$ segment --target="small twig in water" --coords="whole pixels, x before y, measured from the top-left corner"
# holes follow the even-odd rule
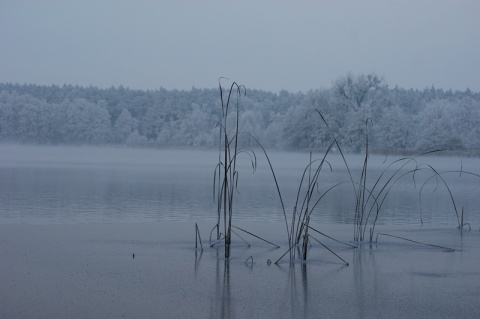
[[[442,249],[449,252],[454,252],[455,250],[451,248],[441,246],[430,244],[428,244],[424,243],[398,236],[381,233],[377,233],[376,242],[378,242],[378,238],[380,234],[381,235],[395,238],[404,240],[418,244]]]
[[[342,244],[353,248],[357,248],[356,246],[346,243],[340,241],[323,233],[308,225],[304,225],[307,227],[323,236],[335,241]]]
[[[230,227],[235,228],[248,234],[259,239],[272,245],[278,248],[280,248],[281,247],[277,245],[258,236],[250,232],[236,226],[231,225],[233,226]]]
[[[235,234],[243,241],[249,246],[247,247],[251,247],[251,245],[242,237],[236,232],[233,230],[231,231]],[[233,225],[232,227],[234,227]]]
[[[280,258],[275,261],[275,264],[279,264],[277,263],[288,253],[298,244],[298,241],[296,242],[292,245],[291,246]]]
[[[217,243],[225,239],[225,236],[222,237],[218,240],[211,244],[210,247],[212,247]]]
[[[468,225],[470,231],[471,229],[471,225],[469,223],[465,223],[464,220],[464,210],[462,205],[461,220],[460,225],[457,227],[462,231],[463,231],[463,227],[467,225]]]
[[[212,247],[211,240],[212,234],[215,229],[217,228],[218,230],[218,224],[216,224],[212,229],[210,233],[209,242],[209,243]]]
[[[349,263],[347,262],[338,255],[325,245],[317,239],[311,235],[308,236],[310,237],[316,241],[320,244],[330,252],[338,258],[345,263],[346,266],[349,266]]]

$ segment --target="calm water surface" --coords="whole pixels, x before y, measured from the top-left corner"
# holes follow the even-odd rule
[[[0,145],[0,223],[60,224],[110,222],[202,221],[209,220],[214,221],[216,217],[216,205],[213,199],[213,179],[215,166],[218,161],[218,152],[208,150],[162,150],[115,148],[32,146]],[[449,193],[442,181],[431,177],[431,170],[422,170],[415,176],[407,174],[394,184],[382,206],[379,220],[379,224],[419,224],[421,215],[425,224],[457,224],[457,219]],[[274,182],[266,160],[258,153],[258,168],[254,174],[251,169],[250,160],[246,155],[239,158],[239,182],[234,204],[234,218],[254,221],[285,220]],[[355,203],[353,187],[340,155],[330,155],[328,159],[332,169],[325,167],[322,171],[319,181],[317,197],[334,185],[344,182],[328,192],[318,204],[312,216],[313,221],[332,223],[353,223]],[[288,217],[293,210],[301,177],[309,160],[309,154],[271,152],[269,155],[277,177]],[[480,224],[480,178],[463,173],[455,172],[442,174],[452,193],[459,213],[463,208],[465,221],[475,225]],[[444,157],[437,156],[418,159],[418,163],[427,163],[440,172],[464,170],[480,174],[480,161],[476,158]],[[380,156],[370,156],[367,187],[372,188],[378,177],[395,158]],[[363,162],[362,156],[354,155],[347,158],[354,180],[358,182]],[[376,187],[377,193],[399,165],[394,165]],[[414,165],[409,163],[403,172],[413,169]],[[313,158],[320,158],[321,154],[313,154]]]

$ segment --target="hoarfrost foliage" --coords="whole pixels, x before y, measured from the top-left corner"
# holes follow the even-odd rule
[[[408,115],[398,106],[393,106],[384,110],[382,120],[377,126],[378,139],[380,148],[386,150],[390,149],[399,150],[405,150],[409,149],[413,137],[414,127],[412,117]]]
[[[305,92],[291,93],[283,90],[277,94],[247,88],[247,95],[239,100],[239,130],[252,135],[268,148],[303,149],[325,149],[335,136],[346,150],[361,152],[364,148],[367,118],[372,121],[368,128],[370,149],[385,151],[414,151],[442,148],[480,153],[480,94],[469,90],[462,92],[445,91],[431,87],[420,90],[397,88],[389,89],[383,78],[373,74],[348,74],[333,82],[332,87]],[[208,147],[218,144],[218,128],[221,110],[217,89],[195,89],[184,91],[159,89],[154,91],[138,91],[122,87],[106,89],[91,87],[0,84],[0,141],[46,144],[104,144],[111,143],[132,145]],[[243,146],[255,146],[255,142],[245,134],[239,134]],[[237,119],[235,112],[230,112],[227,127],[235,127]],[[329,125],[327,129],[314,109],[320,111]]]
[[[423,150],[438,148],[450,150],[459,150],[464,149],[466,145],[473,147],[478,146],[479,137],[477,125],[479,120],[479,104],[475,108],[471,108],[471,101],[453,100],[442,99],[430,101],[419,115],[419,122],[420,132],[417,144],[417,148]]]
[[[148,145],[148,141],[146,137],[139,134],[140,133],[136,130],[130,134],[126,140],[126,144],[131,147],[144,147]]]
[[[120,143],[125,143],[128,137],[135,131],[138,133],[136,130],[138,121],[134,118],[132,116],[128,109],[124,108],[115,122],[114,129],[114,140]]]

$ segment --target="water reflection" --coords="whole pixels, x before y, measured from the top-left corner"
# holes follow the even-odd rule
[[[329,307],[328,303],[333,301],[323,298],[331,291],[328,291],[329,287],[323,285],[322,278],[328,278],[333,275],[336,276],[348,266],[342,265],[335,267],[329,271],[321,270],[324,274],[319,277],[317,273],[313,278],[308,277],[309,271],[313,268],[318,271],[319,264],[304,262],[298,263],[293,263],[288,265],[286,285],[282,299],[286,302],[281,302],[277,313],[277,317],[294,318],[313,318],[317,317]]]
[[[195,255],[194,272],[194,278],[197,278],[197,275],[199,267],[201,260],[201,258],[203,254],[203,249],[201,249],[199,253],[198,249],[195,249]]]
[[[376,302],[372,299],[371,292],[377,291],[376,282],[377,282],[376,277],[370,278],[369,274],[375,274],[375,260],[371,244],[366,243],[364,244],[360,244],[354,251],[353,272],[353,277],[356,307],[358,310],[358,318],[366,318],[365,307],[368,303]],[[368,270],[364,269],[368,266]],[[373,289],[371,286],[373,283]]]
[[[19,153],[0,158],[0,222],[11,223],[54,223],[167,221],[178,220],[184,221],[215,220],[216,207],[212,197],[213,169],[215,165],[215,152],[130,150],[118,151],[110,157],[95,149],[88,149],[88,156],[65,157],[60,148],[47,149],[52,152],[47,157],[43,148],[39,148],[37,156],[43,162],[36,162],[34,154],[27,160]],[[420,174],[416,185],[411,178],[403,178],[395,184],[383,206],[378,224],[420,224],[420,214],[425,224],[455,224],[457,220],[447,190],[443,187],[438,187],[433,181],[426,185],[419,202]],[[236,196],[235,215],[242,219],[264,221],[269,220],[280,221],[284,218],[277,192],[267,165],[260,163],[254,175],[249,167],[240,168],[239,175],[241,179]],[[322,172],[318,187],[319,193],[342,181],[348,182],[337,187],[325,196],[311,216],[312,222],[353,223],[355,203],[352,186],[348,183],[349,177],[342,165],[334,165],[333,170]],[[308,159],[304,154],[272,154],[272,160],[288,215],[292,211],[304,166]],[[474,224],[480,223],[480,215],[475,213],[480,204],[478,193],[479,177],[452,173],[444,176],[458,202],[458,208],[464,207],[465,221]],[[382,157],[372,156],[369,174],[373,181],[385,168]],[[431,160],[442,169],[456,169],[459,161],[454,158],[439,158]],[[480,171],[479,161],[464,161],[464,170]],[[352,165],[352,175],[356,178],[359,172],[356,166]],[[333,155],[330,162],[342,161]]]
[[[469,252],[447,255],[442,251],[415,246],[408,243],[382,244],[359,243],[355,249],[338,246],[334,249],[349,263],[348,267],[324,249],[315,250],[311,252],[309,261],[292,263],[287,261],[279,265],[267,264],[267,258],[281,255],[281,251],[271,252],[259,247],[237,249],[230,260],[223,259],[223,246],[219,245],[200,254],[196,255],[195,276],[199,285],[211,285],[207,291],[210,317],[215,318],[253,317],[290,318],[345,317],[357,318],[387,317],[398,307],[412,315],[416,311],[408,309],[410,304],[418,309],[429,310],[428,305],[419,303],[417,298],[422,298],[426,292],[429,302],[436,299],[436,291],[429,291],[429,285],[438,288],[443,286],[438,278],[450,278],[452,285],[457,279],[462,283],[454,284],[457,292],[467,291],[462,286],[469,283],[471,274],[464,274],[461,281],[457,275],[460,265],[465,266],[466,260],[473,261],[474,267],[479,265],[472,248],[476,251],[477,246],[469,248]],[[449,230],[435,235],[443,239],[444,235],[448,235],[455,240],[457,247],[464,247],[464,240],[471,238],[478,244],[478,234],[464,233]],[[344,227],[343,237],[351,232]],[[253,256],[254,262],[244,256]],[[418,279],[418,273],[427,275]],[[415,229],[415,236],[422,232]],[[429,276],[430,272],[437,276]],[[427,286],[421,286],[427,281]],[[430,262],[437,261],[438,265]]]
[[[233,318],[237,317],[246,318],[252,315],[260,318],[262,313],[268,313],[269,317],[284,318],[316,318],[323,307],[322,303],[332,302],[325,301],[322,295],[330,292],[327,287],[323,287],[317,273],[313,278],[309,278],[309,271],[313,268],[319,271],[319,264],[297,263],[279,266],[272,265],[268,272],[272,272],[279,282],[269,282],[257,276],[262,271],[258,265],[248,263],[239,268],[238,260],[224,260],[221,252],[215,262],[214,279],[212,283],[214,287],[210,301],[210,318]],[[338,265],[323,273],[327,278],[332,275],[336,276],[348,266]],[[265,284],[270,285],[273,289],[267,289],[265,293],[259,294],[258,289]],[[247,269],[251,274],[245,278],[245,274],[240,268]],[[256,286],[245,285],[242,281],[250,282]],[[251,303],[252,309],[246,309],[247,306]],[[279,290],[273,287],[284,287]],[[262,309],[254,309],[260,305]],[[238,305],[243,305],[240,309]]]
[[[287,311],[291,318],[301,317],[305,318],[308,306],[308,289],[306,279],[306,264],[301,265],[302,270],[302,274],[301,279],[297,277],[296,269],[297,269],[295,264],[290,264],[288,270],[288,276],[287,285],[285,290],[284,299],[288,301],[288,309],[281,309],[281,312]]]
[[[210,318],[216,318],[218,317],[223,318],[233,318],[234,310],[234,305],[231,297],[230,280],[230,260],[221,258],[221,252],[224,252],[218,245],[216,248],[216,256],[215,281],[215,296],[212,300],[212,303],[210,311]]]

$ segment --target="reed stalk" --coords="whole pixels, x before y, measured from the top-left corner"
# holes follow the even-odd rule
[[[453,209],[456,215],[458,226],[456,227],[463,231],[463,227],[468,225],[471,228],[470,224],[464,222],[464,216],[463,205],[462,208],[461,214],[459,214],[453,194],[450,187],[442,176],[451,173],[460,173],[459,178],[463,175],[469,175],[475,177],[480,178],[480,175],[470,172],[463,170],[463,166],[459,171],[454,170],[450,171],[439,172],[431,166],[427,164],[424,164],[426,168],[430,170],[433,174],[429,178],[425,180],[420,189],[419,196],[420,206],[421,204],[422,193],[424,188],[433,178],[436,182],[436,186],[434,190],[435,191],[437,190],[440,183],[445,186],[445,188],[448,192],[451,203],[452,203]],[[420,217],[421,215],[421,209],[420,211]]]
[[[289,224],[287,218],[285,218],[287,229],[289,248],[275,263],[278,263],[286,254],[290,254],[290,263],[296,259],[296,250],[292,249],[301,242],[301,246],[299,250],[300,258],[305,261],[307,259],[308,253],[310,235],[308,233],[311,215],[318,206],[321,201],[331,190],[344,183],[342,182],[335,184],[323,192],[319,191],[320,178],[322,170],[326,167],[332,170],[331,164],[327,161],[327,157],[336,145],[347,168],[353,186],[354,185],[352,176],[348,167],[345,157],[336,137],[332,134],[328,124],[320,111],[314,110],[321,118],[323,122],[331,133],[332,141],[327,148],[320,159],[313,159],[312,154],[310,152],[309,163],[304,169],[297,191],[296,200],[293,207],[292,216]]]
[[[195,227],[196,239],[195,247],[197,250],[198,246],[198,241],[200,244],[200,246],[203,251],[203,247],[201,239],[199,230],[198,225],[199,224],[195,223]]]
[[[231,85],[225,101],[224,92],[220,78],[219,83],[220,96],[222,112],[222,120],[219,126],[219,159],[214,174],[214,198],[217,202],[217,241],[221,239],[220,230],[223,215],[223,228],[225,247],[225,258],[229,258],[232,232],[231,228],[232,226],[234,195],[238,182],[238,173],[236,169],[237,159],[239,147],[238,142],[239,100],[241,97],[246,95],[245,87],[234,82]],[[233,112],[236,116],[236,124],[233,130],[231,138],[227,127],[228,117],[231,105],[233,99],[235,99]]]
[[[213,245],[223,240],[225,244],[225,258],[230,258],[230,247],[233,233],[238,236],[249,245],[238,233],[234,232],[232,227],[264,241],[277,247],[278,246],[252,233],[240,228],[233,226],[232,222],[233,218],[235,194],[237,190],[239,178],[239,173],[237,170],[237,161],[239,154],[247,154],[250,159],[252,170],[255,172],[257,165],[257,158],[255,153],[252,149],[239,147],[239,134],[248,134],[259,145],[266,157],[273,175],[282,206],[284,208],[277,180],[275,175],[269,158],[265,150],[258,140],[248,133],[239,132],[239,102],[241,98],[246,96],[246,91],[245,87],[234,82],[231,85],[225,98],[220,78],[219,84],[222,113],[221,123],[218,125],[219,129],[219,151],[218,162],[214,170],[213,187],[213,192],[214,200],[217,204],[217,223],[212,230],[212,232],[216,229],[217,240]],[[231,130],[228,126],[228,119],[230,114],[235,115],[235,125]],[[223,238],[220,229],[223,225]]]
[[[441,249],[444,251],[449,252],[453,252],[456,250],[448,247],[424,243],[410,239],[398,236],[382,233],[377,233],[377,236],[375,242],[378,242],[378,238],[380,235],[390,237],[399,239],[422,245],[437,248]]]

